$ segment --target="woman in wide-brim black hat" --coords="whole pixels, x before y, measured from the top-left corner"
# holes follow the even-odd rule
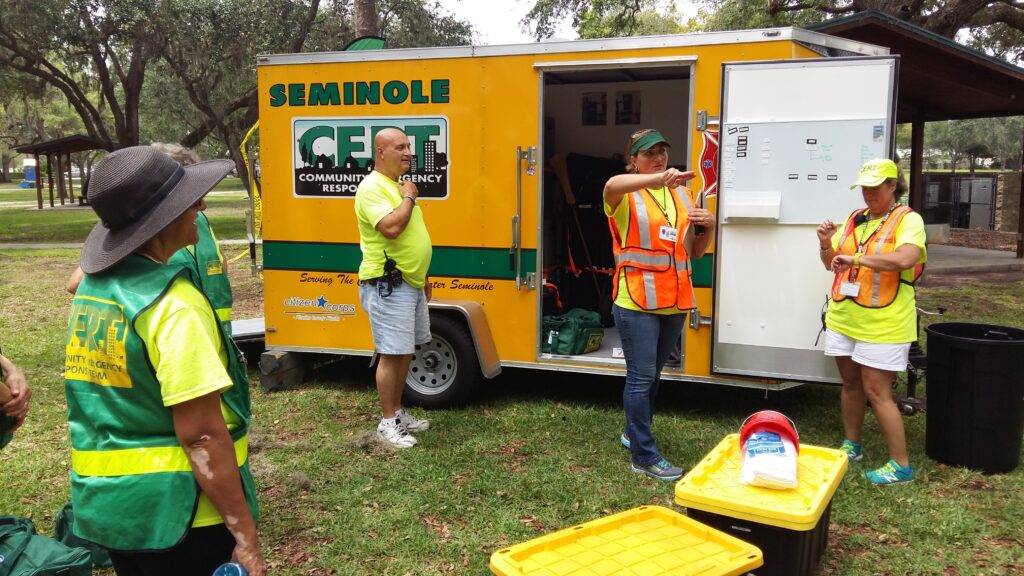
[[[109,550],[117,575],[210,574],[219,564],[237,559],[255,576],[267,573],[257,539],[258,506],[247,456],[247,436],[251,413],[247,378],[240,357],[186,268],[166,264],[175,251],[198,241],[195,221],[207,194],[232,168],[230,160],[214,160],[184,167],[152,147],[130,147],[111,153],[94,168],[88,192],[89,202],[100,218],[85,242],[80,263],[86,275],[76,293],[68,330],[65,383],[72,443],[71,491],[75,514],[74,533]]]

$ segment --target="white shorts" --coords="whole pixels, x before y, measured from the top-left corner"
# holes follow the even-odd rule
[[[376,353],[390,355],[415,354],[415,346],[425,344],[431,340],[428,305],[423,290],[414,288],[402,281],[387,297],[380,296],[377,286],[368,284],[360,284],[359,289],[360,301],[369,318]]]
[[[891,344],[869,343],[853,339],[845,335],[826,329],[825,356],[849,356],[858,364],[882,370],[897,372],[906,370],[909,359],[910,343],[895,343]]]

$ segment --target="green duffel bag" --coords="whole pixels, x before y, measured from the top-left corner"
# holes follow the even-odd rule
[[[71,548],[84,548],[90,552],[93,567],[112,567],[112,561],[107,551],[96,544],[78,537],[73,533],[74,515],[72,503],[68,502],[56,516],[55,529],[55,539]]]
[[[542,336],[541,351],[544,353],[555,354],[570,354],[577,325],[576,321],[560,315],[558,316],[544,316],[542,320]]]
[[[0,576],[90,576],[92,572],[92,563],[89,551],[83,548],[70,548],[53,539],[35,534],[35,528],[30,519],[3,514],[0,518]]]
[[[554,316],[545,316],[542,321],[542,352],[546,353],[564,355],[578,355],[592,352],[600,348],[603,338],[603,329],[600,323],[600,317],[598,313],[582,309],[572,309],[562,315]]]

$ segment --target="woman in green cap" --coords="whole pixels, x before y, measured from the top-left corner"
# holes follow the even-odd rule
[[[670,482],[681,477],[685,469],[670,464],[659,452],[651,431],[653,404],[658,390],[660,373],[682,332],[687,312],[695,307],[691,277],[691,258],[700,258],[710,243],[715,223],[714,216],[704,208],[697,207],[693,193],[682,184],[695,176],[693,172],[682,172],[668,166],[669,144],[657,130],[647,129],[634,133],[629,140],[627,173],[611,177],[604,187],[604,211],[609,218],[616,264],[613,292],[613,316],[621,337],[627,372],[623,398],[627,426],[619,441],[631,451],[632,471]]]
[[[926,260],[924,223],[920,215],[898,201],[906,191],[902,172],[892,160],[874,159],[865,163],[851,189],[860,186],[867,207],[855,210],[838,229],[833,221],[827,220],[817,228],[821,260],[824,266],[835,274],[826,316],[825,354],[835,357],[842,380],[841,407],[845,438],[841,447],[851,462],[862,460],[861,433],[868,400],[887,442],[890,459],[884,466],[863,475],[875,485],[887,485],[908,482],[914,479],[914,471],[909,463],[902,417],[891,395],[895,374],[907,367],[910,344],[917,339],[915,296],[914,284]]]

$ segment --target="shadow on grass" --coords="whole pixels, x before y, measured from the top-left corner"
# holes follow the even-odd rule
[[[820,384],[808,384],[781,391],[687,382],[666,381],[661,383],[655,414],[676,416],[689,420],[709,420],[734,423],[736,431],[747,416],[760,410],[773,409],[789,415],[807,435],[813,437],[834,435],[839,428],[839,386]],[[484,380],[467,405],[452,410],[499,410],[517,404],[529,405],[558,404],[568,407],[592,407],[604,410],[621,410],[624,378],[620,376],[606,376],[514,368],[504,368],[499,376],[491,380]],[[345,357],[331,361],[325,354],[322,365],[308,372],[301,389],[361,392],[373,391],[374,373],[367,357]],[[254,368],[263,347],[252,346],[245,352]]]

